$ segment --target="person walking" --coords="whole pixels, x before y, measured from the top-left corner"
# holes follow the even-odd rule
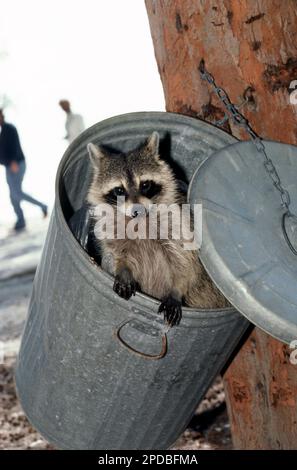
[[[70,144],[79,134],[85,130],[85,127],[83,119],[81,115],[80,114],[76,114],[72,112],[70,103],[68,100],[64,99],[59,101],[60,106],[66,114],[66,120],[65,124],[66,132],[67,133],[65,138],[67,139]]]
[[[13,125],[5,122],[5,118],[2,109],[0,109],[0,164],[4,165],[6,169],[6,180],[9,187],[11,203],[17,217],[16,223],[14,227],[15,231],[19,231],[25,228],[26,224],[23,212],[21,206],[21,201],[26,201],[41,208],[44,217],[46,217],[48,213],[48,209],[47,205],[33,198],[22,190],[22,184],[26,169],[25,158],[21,146],[17,130]]]

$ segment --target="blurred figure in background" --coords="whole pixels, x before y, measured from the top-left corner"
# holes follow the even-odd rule
[[[6,169],[6,178],[10,193],[10,198],[12,205],[17,217],[17,221],[14,228],[16,232],[25,229],[26,224],[23,212],[20,204],[22,200],[26,201],[41,208],[44,217],[46,217],[48,212],[47,206],[22,191],[22,184],[26,169],[25,158],[20,143],[19,137],[16,128],[11,124],[6,123],[4,117],[3,110],[0,108],[0,164],[4,165]]]
[[[81,115],[79,114],[74,114],[71,110],[71,106],[69,101],[65,99],[61,100],[60,100],[59,104],[60,106],[65,112],[67,116],[65,125],[66,131],[67,133],[65,138],[67,139],[70,144],[79,134],[85,130],[85,127],[83,119]]]

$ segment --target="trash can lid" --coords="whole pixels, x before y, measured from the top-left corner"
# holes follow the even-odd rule
[[[214,153],[198,167],[191,181],[188,196],[191,204],[202,204],[202,244],[200,250],[200,258],[208,273],[227,299],[244,315],[253,323],[274,337],[288,344],[297,337],[297,256],[293,254],[285,240],[281,225],[284,212],[281,202],[279,191],[275,188],[264,167],[264,160],[252,142],[240,142],[228,146]],[[291,211],[297,213],[297,147],[270,141],[263,141],[267,154],[272,160],[279,174],[282,184],[291,194]],[[297,238],[297,227],[293,225],[291,234],[296,229],[295,235]]]

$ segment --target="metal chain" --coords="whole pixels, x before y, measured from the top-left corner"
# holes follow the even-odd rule
[[[290,207],[291,201],[289,193],[283,186],[276,168],[274,164],[267,154],[262,140],[251,127],[247,119],[239,112],[237,107],[232,103],[224,89],[216,85],[214,78],[205,68],[204,60],[201,60],[198,69],[202,79],[207,81],[213,88],[216,94],[226,109],[228,113],[225,113],[224,118],[214,123],[216,125],[221,125],[227,121],[230,117],[235,124],[243,128],[250,136],[258,151],[264,158],[264,166],[267,173],[272,181],[275,188],[280,192],[281,204],[285,211],[282,218],[282,228],[286,242],[293,253],[297,256],[297,251],[292,244],[287,233],[286,226],[286,218],[293,218],[297,221],[296,215],[291,212]]]

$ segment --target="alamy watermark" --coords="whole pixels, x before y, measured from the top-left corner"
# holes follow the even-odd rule
[[[5,357],[5,353],[4,342],[2,341],[0,341],[0,364],[3,364],[4,362]]]
[[[94,208],[94,215],[97,220],[94,230],[96,238],[100,240],[114,240],[127,239],[134,240],[139,239],[162,240],[180,240],[185,250],[195,250],[200,248],[202,243],[202,204],[196,204],[192,205],[188,204],[150,204],[147,206],[140,204],[127,203],[124,196],[118,196],[116,206],[105,203],[99,204]]]
[[[297,105],[297,80],[293,80],[290,84],[289,86],[290,94],[290,103],[293,105]]]
[[[294,365],[297,365],[297,340],[295,340],[291,341],[289,348],[293,350],[290,355],[290,363]]]

